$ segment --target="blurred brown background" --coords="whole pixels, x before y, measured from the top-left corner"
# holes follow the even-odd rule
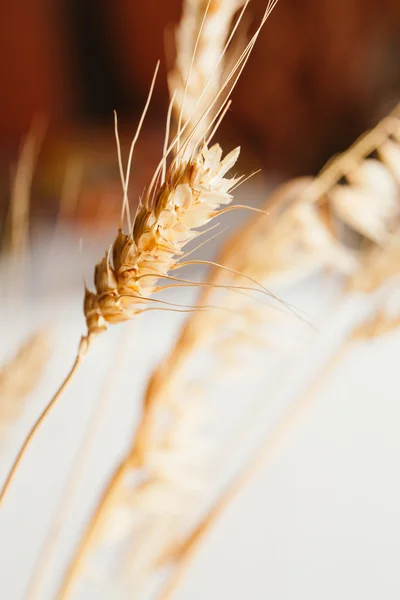
[[[1,203],[7,203],[10,165],[16,156],[18,145],[37,115],[46,116],[47,134],[38,177],[38,210],[52,211],[66,162],[72,155],[85,160],[84,211],[90,217],[108,193],[113,195],[115,188],[110,184],[117,172],[113,137],[112,110],[118,110],[125,136],[130,136],[145,99],[156,60],[164,56],[165,30],[179,19],[181,1],[176,0],[17,0],[9,3],[3,0],[0,23],[0,60],[1,104],[0,119]],[[314,172],[334,153],[345,148],[366,128],[394,106],[400,97],[400,0],[280,0],[264,29],[234,95],[234,102],[225,132],[235,143],[239,141],[257,156],[264,168],[273,169],[283,176]],[[135,176],[139,191],[160,153],[167,103],[164,63],[141,144],[138,149]],[[266,0],[251,0],[249,12],[254,27],[265,8]]]

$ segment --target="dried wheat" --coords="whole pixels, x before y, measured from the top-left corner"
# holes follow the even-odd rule
[[[199,234],[198,229],[208,224],[213,218],[235,207],[229,207],[232,197],[229,192],[242,178],[226,177],[227,172],[234,166],[239,154],[238,147],[222,159],[222,150],[218,144],[209,147],[208,138],[212,136],[227,108],[230,94],[248,58],[261,29],[276,2],[272,1],[268,5],[260,25],[223,84],[193,129],[189,127],[190,122],[186,121],[178,131],[178,135],[167,148],[143,200],[140,204],[131,231],[125,234],[120,229],[112,248],[97,266],[95,272],[95,292],[86,291],[84,308],[88,329],[88,341],[105,330],[107,324],[128,320],[138,313],[158,309],[148,303],[163,303],[154,298],[154,294],[168,287],[159,284],[159,280],[170,280],[186,284],[182,278],[173,277],[169,273],[194,262],[188,260],[183,250],[186,244]],[[136,448],[119,467],[106,491],[79,549],[63,586],[60,597],[65,597],[79,570],[79,566],[96,536],[100,521],[104,521],[110,506],[118,505],[118,498],[124,497],[123,480],[131,465],[137,467],[140,462],[140,445],[147,422],[146,412],[137,439]],[[220,110],[208,126],[207,138],[196,143],[188,158],[185,153],[188,143],[213,109],[224,90],[228,93]],[[124,203],[122,217],[126,213],[130,222],[127,194],[131,155],[130,156],[126,176],[121,169],[124,191]],[[177,154],[163,179],[166,157],[174,147],[180,147]],[[178,144],[188,128],[190,133],[182,147]]]

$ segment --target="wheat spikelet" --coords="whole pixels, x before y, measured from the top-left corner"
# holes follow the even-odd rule
[[[33,391],[39,382],[50,354],[50,338],[48,330],[39,330],[27,339],[21,346],[16,355],[1,368],[0,373],[0,430],[3,434],[20,415],[23,409],[24,401],[29,394]]]

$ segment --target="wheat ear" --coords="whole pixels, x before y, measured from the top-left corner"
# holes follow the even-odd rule
[[[186,146],[195,136],[223,93],[228,93],[220,110],[208,126],[206,132],[212,127],[212,135],[220,122],[221,115],[225,114],[230,95],[249,57],[256,40],[277,0],[271,0],[268,5],[258,28],[238,60],[193,128],[189,127],[190,123],[186,121],[171,144],[167,145],[165,151],[144,198],[140,203],[131,230],[126,234],[120,229],[112,247],[95,269],[95,292],[85,292],[85,315],[89,331],[101,332],[110,324],[131,319],[135,314],[159,308],[145,306],[152,302],[159,302],[152,297],[158,290],[158,279],[169,278],[168,273],[187,265],[192,261],[180,262],[185,256],[184,246],[201,233],[197,230],[230,208],[220,208],[230,204],[232,197],[230,191],[241,179],[225,177],[238,158],[239,147],[232,151],[223,160],[221,147],[216,143],[210,148],[203,138],[197,141],[189,155],[185,154]],[[116,471],[103,495],[64,580],[59,597],[65,598],[79,571],[79,567],[95,535],[98,525],[111,502],[114,493],[128,468],[135,463],[140,452],[140,434],[135,451],[130,453]],[[128,208],[127,194],[130,166],[130,158],[124,184],[124,205],[122,217]],[[166,173],[165,181],[163,177],[167,157],[174,148],[180,148]],[[183,145],[178,144],[187,130],[189,134]]]

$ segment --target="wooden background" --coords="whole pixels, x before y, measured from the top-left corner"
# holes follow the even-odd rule
[[[400,2],[396,0],[281,0],[267,23],[234,95],[234,103],[229,118],[230,135],[252,150],[265,168],[275,170],[283,176],[314,172],[334,153],[348,146],[364,129],[373,124],[398,101],[400,94]],[[0,22],[0,79],[1,85],[0,144],[1,174],[4,181],[9,180],[9,165],[23,136],[37,114],[45,115],[48,120],[48,130],[50,165],[48,179],[56,179],[68,153],[77,146],[93,152],[105,148],[105,158],[97,159],[98,168],[104,175],[110,155],[115,162],[112,132],[112,109],[117,108],[123,121],[133,123],[142,108],[156,60],[164,55],[165,30],[179,19],[181,0],[20,0],[3,6]],[[148,164],[146,152],[152,153],[153,140],[157,139],[166,114],[167,92],[163,67],[148,120],[141,164]],[[267,0],[252,0],[249,11],[254,26],[264,9]],[[42,185],[42,196],[53,196],[55,185]]]

